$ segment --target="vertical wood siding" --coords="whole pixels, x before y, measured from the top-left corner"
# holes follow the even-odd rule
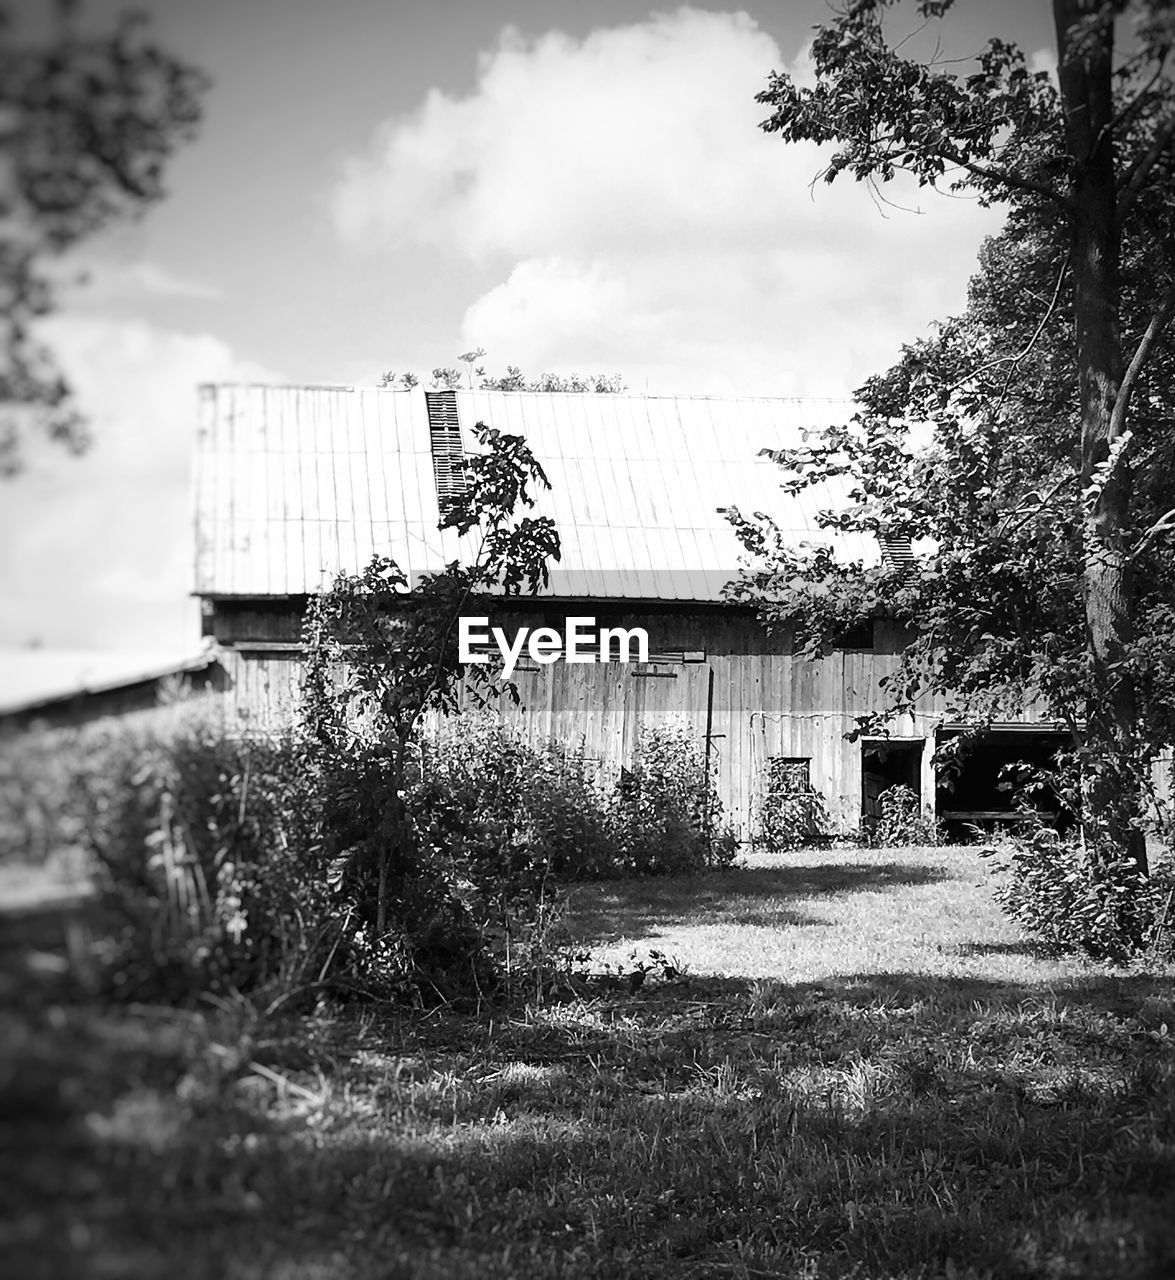
[[[647,628],[651,654],[677,654],[677,660],[644,664],[536,664],[524,659],[515,677],[521,705],[502,699],[497,714],[537,744],[552,737],[579,748],[610,771],[631,760],[642,730],[654,725],[686,725],[704,751],[712,672],[711,746],[724,807],[744,839],[752,833],[756,799],[769,757],[809,757],[812,784],[822,795],[834,829],[856,830],[861,813],[861,744],[846,739],[857,718],[885,706],[879,680],[897,668],[899,644],[879,627],[878,652],[836,652],[817,662],[794,657],[787,636],[768,636],[750,615],[733,609],[705,608],[640,611],[611,605],[602,625]],[[221,637],[231,632],[242,646],[228,651],[224,663],[232,687],[226,695],[226,713],[256,728],[275,727],[292,717],[299,694],[301,662],[297,652],[250,652],[242,633],[259,630],[265,639],[298,635],[296,611],[242,609],[222,610]],[[889,726],[895,737],[924,741],[922,776],[924,802],[933,805],[933,731],[944,706],[928,704]],[[547,600],[533,607],[495,614],[490,621],[509,630],[520,625],[561,625],[566,614],[593,613],[591,605],[566,607]],[[1030,721],[1035,718],[1029,706],[1017,718]],[[703,660],[681,661],[686,653]]]

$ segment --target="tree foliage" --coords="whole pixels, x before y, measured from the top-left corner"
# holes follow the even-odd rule
[[[1168,323],[1175,304],[1175,224],[1172,219],[1175,99],[1167,64],[1175,27],[1169,5],[1054,0],[1059,76],[1030,69],[1022,49],[994,39],[967,70],[932,56],[920,59],[888,29],[898,0],[855,0],[815,37],[812,87],[775,73],[760,98],[772,111],[762,127],[786,140],[835,144],[822,176],[886,182],[899,173],[1009,206],[1006,228],[984,247],[965,313],[903,349],[899,363],[861,388],[857,418],[797,448],[773,451],[791,493],[824,484],[830,508],[821,521],[831,531],[926,540],[916,564],[846,562],[827,548],[786,547],[768,520],[732,511],[732,519],[761,566],[735,592],[761,603],[767,618],[796,625],[811,654],[849,622],[886,612],[907,623],[915,637],[890,688],[893,712],[931,691],[949,696],[955,714],[982,720],[1030,694],[1072,729],[1084,780],[1083,817],[1090,849],[1108,865],[1146,866],[1141,834],[1147,761],[1175,729],[1173,562],[1167,536],[1175,508],[1170,431],[1172,352]],[[922,0],[911,8],[930,27],[948,15],[951,0]],[[914,448],[910,424],[933,424],[932,443]]]
[[[466,491],[448,504],[440,526],[469,540],[469,556],[411,581],[394,560],[377,556],[360,574],[341,574],[327,591],[311,600],[303,626],[308,653],[302,716],[310,739],[317,744],[321,768],[337,774],[342,786],[324,786],[337,799],[340,866],[349,862],[376,872],[375,926],[378,936],[387,929],[389,902],[408,900],[407,886],[413,878],[413,842],[404,805],[414,734],[426,714],[455,711],[465,686],[479,699],[518,692],[512,684],[494,681],[489,666],[459,662],[458,625],[460,616],[486,594],[535,592],[548,581],[548,561],[559,558],[561,542],[550,518],[525,514],[534,504],[533,487],[550,488],[545,472],[521,438],[478,423],[473,431],[482,450],[465,459]],[[366,756],[379,787],[354,790],[355,770]],[[360,791],[375,808],[371,812],[353,803]]]
[[[55,34],[48,42],[30,42],[17,31],[11,6],[0,7],[0,311],[0,474],[14,474],[30,436],[42,433],[77,452],[87,444],[85,421],[51,349],[37,335],[37,322],[53,312],[56,303],[55,270],[63,255],[113,222],[137,214],[164,196],[164,165],[177,144],[194,136],[206,81],[200,72],[177,60],[148,38],[142,16],[125,16],[111,33],[87,34],[77,26],[73,3],[59,3]]]

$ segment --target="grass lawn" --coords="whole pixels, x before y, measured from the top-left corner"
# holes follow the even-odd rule
[[[602,961],[623,964],[635,948],[640,958],[651,948],[676,957],[691,973],[804,982],[836,976],[894,973],[1033,982],[1072,977],[1085,971],[1082,965],[1038,957],[991,897],[992,873],[974,848],[851,850],[806,850],[787,855],[751,855],[737,868],[696,878],[671,878],[575,886],[571,891],[570,933],[590,945]]]
[[[567,935],[613,974],[530,1007],[408,1016],[372,1007],[258,1022],[243,1005],[195,1013],[47,1000],[37,984],[46,961],[8,988],[2,1033],[5,1217],[0,1272],[15,1277],[212,1277],[295,1280],[439,1277],[948,1277],[958,1279],[1175,1276],[1175,999],[1169,970],[1114,975],[1033,955],[991,903],[988,873],[968,849],[803,853],[689,880],[583,886],[574,891]],[[669,981],[654,971],[635,993],[624,975],[656,949],[684,972]]]

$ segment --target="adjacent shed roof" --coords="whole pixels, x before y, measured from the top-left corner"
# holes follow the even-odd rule
[[[540,495],[535,513],[553,517],[562,539],[562,562],[553,567],[548,594],[558,596],[713,601],[738,570],[742,550],[720,507],[766,512],[798,542],[827,540],[815,522],[818,509],[844,502],[843,493],[813,491],[791,498],[779,490],[780,471],[758,451],[800,443],[801,431],[848,419],[852,402],[762,398],[647,397],[631,395],[469,391],[455,393],[463,448],[476,451],[472,430],[478,421],[524,437],[546,471],[553,489]],[[198,452],[196,592],[208,596],[298,595],[318,591],[339,571],[358,571],[375,553],[392,556],[410,576],[435,570],[469,552],[450,531],[437,532],[440,513],[424,391],[217,385],[203,388]],[[857,538],[844,540],[846,553],[875,558],[878,549]]]
[[[109,692],[169,677],[205,670],[217,659],[210,648],[199,652],[127,651],[27,650],[0,650],[0,717],[27,713],[87,695]]]

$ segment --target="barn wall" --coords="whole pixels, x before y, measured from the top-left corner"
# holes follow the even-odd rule
[[[873,652],[834,652],[817,662],[794,657],[787,636],[768,636],[749,611],[719,606],[680,607],[665,604],[631,607],[537,601],[490,618],[510,634],[517,625],[562,627],[567,615],[593,615],[601,625],[646,628],[652,656],[664,659],[646,664],[538,665],[524,658],[514,676],[522,703],[500,702],[499,715],[537,742],[551,737],[582,746],[586,755],[610,771],[631,760],[642,725],[688,724],[703,749],[708,735],[724,804],[744,839],[751,835],[757,794],[771,756],[809,758],[811,783],[823,796],[833,830],[855,830],[859,824],[862,788],[861,743],[846,740],[858,716],[880,710],[885,705],[879,679],[897,669],[902,637],[896,629],[879,622]],[[260,729],[288,722],[297,701],[302,666],[298,641],[302,600],[269,604],[217,605],[216,637],[228,646],[223,661],[232,683],[224,704],[228,716]],[[933,751],[935,727],[945,708],[927,703],[888,727],[894,737],[921,741],[922,796],[929,813],[934,805]]]

